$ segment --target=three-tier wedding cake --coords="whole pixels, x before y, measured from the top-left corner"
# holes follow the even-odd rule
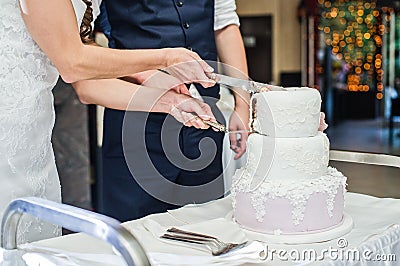
[[[287,88],[282,91],[274,91],[258,93],[253,96],[251,102],[251,129],[255,132],[248,137],[247,161],[245,166],[236,171],[233,180],[232,194],[234,211],[233,215],[236,222],[246,229],[267,234],[299,234],[325,231],[340,225],[343,219],[344,197],[346,178],[337,170],[328,166],[329,160],[329,141],[326,135],[318,130],[320,123],[321,96],[317,90],[309,88]]]

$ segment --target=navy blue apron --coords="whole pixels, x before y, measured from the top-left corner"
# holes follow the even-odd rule
[[[102,154],[103,166],[103,213],[123,221],[136,219],[152,213],[163,212],[187,203],[202,202],[217,198],[223,195],[222,160],[222,144],[224,135],[210,130],[198,130],[194,128],[184,127],[169,115],[158,113],[128,112],[106,109],[104,117],[104,129]],[[122,49],[137,49],[179,47],[185,47],[196,52],[205,60],[217,61],[217,55],[213,28],[214,20],[214,0],[181,1],[165,0],[160,1],[140,0],[103,0],[102,13],[99,20],[104,32],[108,35],[110,47]],[[196,84],[198,91],[212,108],[218,120],[224,122],[223,117],[216,106],[219,96],[219,87],[204,88]],[[197,188],[182,194],[180,188],[176,188],[172,183]],[[214,180],[213,185],[202,186]]]

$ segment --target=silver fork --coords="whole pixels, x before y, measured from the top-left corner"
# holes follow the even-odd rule
[[[237,250],[246,246],[248,242],[247,241],[240,243],[225,243],[213,236],[206,235],[193,232],[186,231],[179,229],[173,227],[173,228],[168,229],[166,234],[162,235],[161,238],[190,243],[202,244],[208,247],[211,251],[212,255],[217,256],[228,253],[234,250]]]

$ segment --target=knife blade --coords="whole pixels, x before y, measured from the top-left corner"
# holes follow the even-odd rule
[[[249,133],[247,134],[254,133],[259,134],[264,136],[268,136],[268,135],[260,133],[260,132],[253,130],[233,130],[235,131],[230,130],[225,126],[222,124],[218,122],[209,121],[205,120],[202,120],[203,122],[204,123],[215,129],[220,132],[231,134],[244,133]],[[199,119],[201,119],[200,117]]]
[[[256,93],[270,91],[283,91],[287,90],[284,87],[276,86],[264,83],[257,82],[249,80],[242,79],[236,78],[221,74],[212,73],[210,76],[210,79],[214,80],[216,83],[224,85],[235,88],[239,88],[246,91],[250,93]]]

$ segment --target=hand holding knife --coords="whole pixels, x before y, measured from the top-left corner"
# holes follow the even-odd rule
[[[272,85],[264,83],[257,82],[249,80],[242,79],[236,78],[221,74],[213,73],[209,73],[211,74],[207,74],[210,79],[215,81],[218,84],[224,85],[229,87],[232,88],[239,88],[248,92],[249,93],[256,93],[272,91],[287,91],[284,87]],[[158,69],[159,71],[169,75],[172,75],[163,69]]]
[[[218,122],[215,122],[207,120],[201,120],[207,125],[208,125],[216,130],[220,132],[227,133],[251,133],[251,131],[245,130],[230,131],[227,127],[222,124]]]
[[[224,85],[233,88],[239,88],[251,94],[256,93],[272,91],[286,91],[285,87],[278,86],[242,79],[236,78],[221,74],[211,73],[208,77],[213,80],[218,84]],[[221,123],[202,119],[196,115],[197,118],[202,120],[206,124],[220,132],[229,133],[252,133],[252,131],[244,130],[231,131]],[[166,70],[162,69],[158,69],[159,71],[170,75]]]

